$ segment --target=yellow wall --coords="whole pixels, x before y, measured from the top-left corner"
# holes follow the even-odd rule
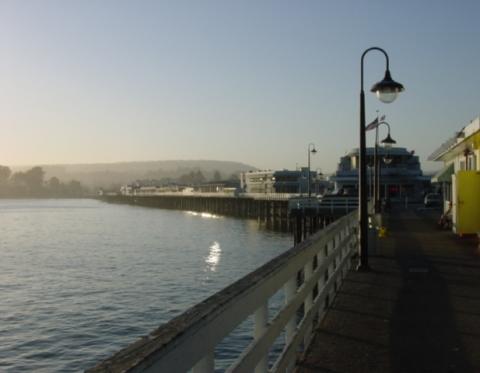
[[[474,234],[480,232],[480,171],[459,171],[454,176],[454,188],[456,191],[456,198],[454,201],[455,206],[454,229],[457,234]]]
[[[480,149],[480,132],[479,132],[474,135],[472,140],[473,140],[472,144],[474,149]]]

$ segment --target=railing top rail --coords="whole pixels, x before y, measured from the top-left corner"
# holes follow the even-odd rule
[[[181,343],[187,341],[209,321],[221,319],[221,315],[228,309],[232,308],[238,300],[252,295],[255,291],[287,268],[293,273],[287,273],[290,277],[297,269],[292,263],[303,265],[298,260],[304,260],[307,254],[313,257],[318,247],[322,247],[334,237],[341,230],[355,221],[357,214],[353,212],[335,221],[324,229],[311,236],[300,244],[290,249],[239,280],[186,311],[169,322],[159,327],[149,335],[142,338],[91,369],[88,372],[100,372],[141,371],[147,369],[158,362],[160,358],[169,354]],[[269,287],[261,291],[274,293],[277,288]],[[252,310],[258,305],[252,304]]]
[[[176,192],[156,192],[152,193],[148,192],[140,192],[140,193],[124,195],[122,196],[129,197],[174,197],[191,198],[206,197],[210,198],[233,199],[239,199],[237,198],[246,199],[264,200],[283,201],[287,201],[291,198],[297,196],[297,195],[286,194],[282,193],[272,193],[268,194],[256,193],[244,193],[222,192],[192,192],[188,193]]]

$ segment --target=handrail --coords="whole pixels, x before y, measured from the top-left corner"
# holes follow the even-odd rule
[[[182,197],[206,197],[229,198],[246,198],[264,200],[278,200],[285,201],[291,198],[300,196],[299,194],[281,193],[249,193],[229,191],[209,192],[169,192],[147,191],[135,191],[134,195],[130,193],[125,195],[126,196],[146,197],[155,196]]]
[[[214,348],[242,322],[250,316],[255,315],[255,339],[228,371],[233,372],[253,371],[265,373],[268,369],[268,352],[279,335],[285,330],[286,344],[282,353],[274,364],[272,372],[289,370],[295,362],[296,352],[302,341],[306,347],[310,341],[315,315],[319,320],[323,316],[325,300],[333,296],[350,266],[350,259],[356,248],[356,239],[357,213],[351,213],[336,221],[278,257],[160,327],[148,336],[141,339],[93,368],[90,372],[114,372],[118,371],[141,372],[185,372],[193,368],[193,372],[214,372]],[[269,324],[268,322],[268,300],[281,289],[284,293],[286,302]],[[297,324],[297,311],[303,303],[305,311],[302,320]],[[297,274],[303,271],[305,280],[297,289]]]

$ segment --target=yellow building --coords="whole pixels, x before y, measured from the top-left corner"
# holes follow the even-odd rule
[[[440,161],[444,162],[444,168],[432,178],[432,182],[437,182],[441,184],[444,198],[444,212],[451,210],[452,223],[454,232],[458,234],[480,234],[480,117],[477,117],[466,126],[452,138],[448,140],[437,149],[429,158],[429,160]]]

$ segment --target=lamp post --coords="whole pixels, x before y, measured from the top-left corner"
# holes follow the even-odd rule
[[[381,121],[376,126],[375,143],[374,160],[375,168],[374,193],[374,209],[375,213],[380,213],[381,209],[380,198],[380,168],[381,170],[378,154],[378,127],[382,124],[386,125],[388,129],[388,133],[386,138],[381,141],[385,148],[393,146],[397,142],[392,139],[390,135],[391,129],[389,124],[385,121]]]
[[[316,152],[315,146],[313,143],[309,143],[308,146],[308,181],[307,185],[308,197],[310,201],[311,195],[311,182],[310,163],[310,154],[316,154],[317,150]]]
[[[364,58],[367,53],[373,50],[376,50],[384,54],[386,61],[386,67],[385,76],[382,81],[378,82],[371,88],[371,92],[375,92],[379,100],[385,103],[390,103],[394,101],[400,92],[404,90],[403,85],[394,81],[391,77],[389,66],[389,58],[386,52],[382,49],[378,47],[372,47],[365,50],[361,57],[361,81],[360,104],[360,145],[359,154],[360,158],[359,171],[359,223],[360,227],[359,234],[359,243],[360,261],[357,270],[362,271],[367,271],[370,269],[368,263],[368,243],[367,239],[368,231],[367,193],[366,166],[366,153],[365,114],[364,74]]]

